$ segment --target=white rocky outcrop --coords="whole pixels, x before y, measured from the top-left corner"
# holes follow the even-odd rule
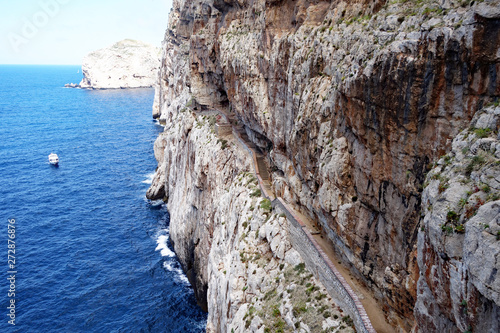
[[[80,83],[80,88],[105,89],[130,88],[153,87],[156,81],[160,63],[160,49],[144,42],[127,39],[116,43],[109,47],[92,52],[84,57],[82,64],[82,70],[84,77]]]

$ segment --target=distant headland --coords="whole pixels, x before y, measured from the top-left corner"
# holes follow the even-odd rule
[[[83,78],[79,84],[70,83],[65,85],[66,87],[92,89],[110,89],[137,88],[152,87],[156,80],[160,62],[159,57],[160,53],[160,49],[144,42],[129,39],[125,39],[110,46],[90,53],[83,58],[82,67]]]

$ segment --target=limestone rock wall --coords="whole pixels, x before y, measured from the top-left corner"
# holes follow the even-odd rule
[[[476,114],[469,129],[464,130],[453,140],[451,151],[440,159],[427,176],[422,199],[424,216],[418,238],[418,263],[421,274],[418,283],[418,295],[415,312],[421,331],[463,332],[467,331],[482,332],[498,332],[500,328],[500,279],[497,273],[500,268],[500,179],[500,138],[497,133],[500,126],[500,108],[489,107]]]
[[[127,39],[116,43],[109,47],[92,52],[84,57],[82,63],[82,72],[84,76],[79,85],[81,88],[102,89],[132,88],[149,87],[155,86],[158,78],[159,62],[160,49],[144,42]]]
[[[301,332],[328,330],[340,332],[354,332],[352,321],[331,299],[324,288],[305,267],[300,255],[292,248],[288,238],[288,222],[284,215],[272,210],[271,203],[260,195],[258,182],[251,170],[251,157],[229,136],[221,137],[215,136],[214,125],[217,117],[209,112],[198,116],[186,108],[166,124],[165,130],[155,142],[155,153],[160,165],[154,183],[161,182],[165,185],[161,193],[167,201],[170,214],[170,235],[177,255],[193,287],[200,306],[208,312],[207,332],[263,332],[265,328],[272,329],[289,327]],[[153,197],[156,187],[152,186],[147,196]]]
[[[450,149],[452,138],[468,125],[476,111],[499,95],[500,13],[498,1],[471,2],[465,1],[310,1],[304,0],[290,1],[176,0],[174,4],[165,38],[154,115],[167,123],[186,126],[176,118],[187,105],[201,110],[212,107],[228,108],[244,126],[249,136],[266,154],[276,194],[313,219],[336,246],[339,255],[357,277],[373,290],[392,323],[407,331],[411,328],[422,331],[432,327],[419,311],[414,312],[423,267],[417,259],[423,185],[428,166]],[[186,185],[178,186],[179,178],[173,179],[161,162],[149,196],[157,199],[178,191],[178,199],[186,191],[195,191]],[[207,266],[181,251],[194,247],[186,244],[175,248],[203,274]],[[182,138],[184,157],[207,153]],[[174,242],[197,242],[195,236],[183,241],[173,236]],[[236,172],[235,164],[229,164],[224,172]],[[172,148],[171,142],[165,141],[165,156]],[[450,316],[453,325],[458,325],[456,318]]]

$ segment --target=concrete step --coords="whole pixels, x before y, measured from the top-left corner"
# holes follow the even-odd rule
[[[263,159],[264,158],[257,158],[257,163],[259,170],[260,175],[263,180],[268,180],[269,178],[269,174],[267,170],[267,168]]]

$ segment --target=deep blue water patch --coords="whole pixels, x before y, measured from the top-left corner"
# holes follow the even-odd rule
[[[95,91],[63,88],[65,83],[78,82],[81,78],[78,66],[0,66],[0,245],[1,280],[0,287],[0,332],[203,332],[207,316],[197,307],[193,293],[170,247],[168,235],[169,217],[165,205],[147,202],[145,193],[156,165],[152,148],[161,127],[151,120],[151,109],[154,93],[152,89],[114,90],[99,90]],[[7,276],[7,218],[16,218],[16,327],[9,326],[6,308],[9,304]],[[48,155],[52,152],[59,154],[60,166],[56,168],[48,164]]]

